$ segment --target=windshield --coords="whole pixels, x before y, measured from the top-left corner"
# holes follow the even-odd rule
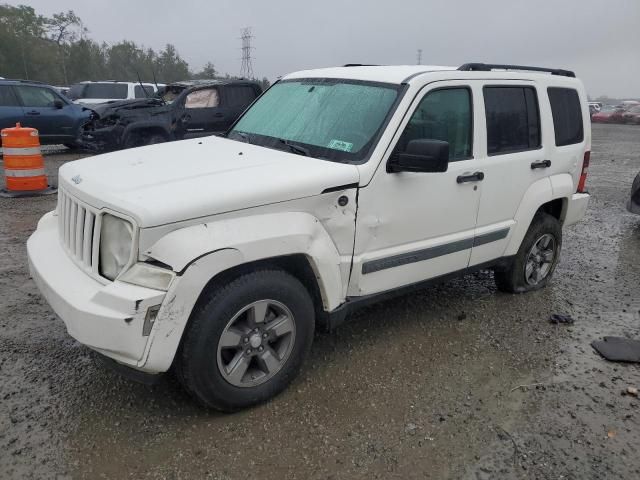
[[[365,158],[395,103],[400,86],[394,85],[331,79],[282,80],[271,88],[240,118],[227,137],[268,147],[335,161],[356,161]]]

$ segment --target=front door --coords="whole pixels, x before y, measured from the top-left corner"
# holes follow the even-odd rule
[[[473,177],[478,170],[474,152],[475,137],[473,125],[477,123],[474,111],[473,90],[469,84],[459,81],[429,83],[415,99],[404,122],[396,135],[390,158],[403,152],[409,141],[416,139],[434,139],[449,142],[449,169],[442,173],[387,172],[385,158],[369,184],[359,190],[356,238],[353,269],[349,289],[349,296],[360,296],[379,292],[437,277],[466,268],[470,258],[480,194],[478,187],[482,176]]]
[[[222,104],[219,88],[215,87],[207,87],[188,93],[185,98],[184,109],[184,131],[183,138],[190,138],[207,135],[226,130],[225,110]]]
[[[41,138],[49,143],[59,142],[64,143],[74,139],[75,135],[74,129],[76,116],[73,104],[62,98],[50,88],[25,85],[16,85],[14,87],[22,103],[25,116],[23,126],[38,129]]]

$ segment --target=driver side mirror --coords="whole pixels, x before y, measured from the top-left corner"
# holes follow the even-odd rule
[[[446,172],[448,168],[449,156],[449,143],[444,141],[429,139],[417,139],[409,141],[404,152],[400,152],[396,159],[390,160],[387,164],[387,172],[391,173],[404,172]]]
[[[53,102],[53,106],[57,109],[61,109],[64,107],[64,103],[63,101],[59,99],[55,99]]]

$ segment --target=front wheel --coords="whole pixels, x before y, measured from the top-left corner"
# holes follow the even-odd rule
[[[560,222],[554,217],[546,213],[539,212],[534,218],[511,265],[505,270],[495,272],[495,281],[499,290],[510,293],[522,293],[542,288],[549,282],[559,260],[562,241],[562,232]]]
[[[203,405],[225,411],[233,411],[263,402],[283,391],[297,374],[311,346],[315,323],[313,302],[307,290],[296,278],[281,270],[261,270],[240,276],[225,286],[211,292],[206,300],[195,310],[178,356],[176,366],[179,379],[188,392]]]

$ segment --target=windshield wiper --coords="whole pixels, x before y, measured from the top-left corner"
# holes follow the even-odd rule
[[[229,135],[236,135],[240,137],[245,143],[247,143],[251,144],[251,139],[250,135],[244,132],[238,131],[232,131],[225,134],[223,135],[229,139]]]
[[[310,151],[307,149],[301,146],[295,144],[286,139],[278,138],[278,141],[285,145],[289,148],[291,152],[306,156],[310,156]]]

